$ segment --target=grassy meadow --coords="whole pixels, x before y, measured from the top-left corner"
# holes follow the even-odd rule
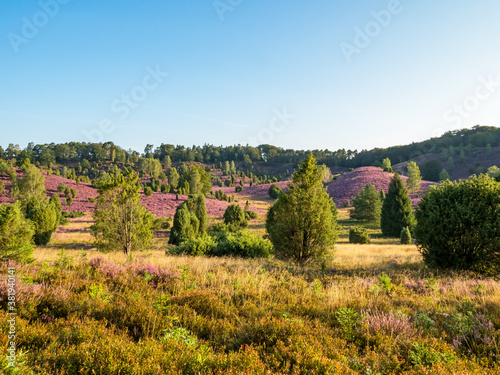
[[[416,246],[382,238],[377,228],[368,226],[372,239],[372,245],[348,244],[348,227],[361,224],[349,220],[347,208],[339,211],[340,237],[330,260],[321,266],[300,267],[277,259],[251,259],[175,256],[166,254],[168,238],[164,233],[155,238],[152,250],[134,253],[132,262],[122,253],[100,253],[93,248],[89,230],[91,216],[72,219],[55,233],[48,247],[35,249],[33,264],[16,265],[18,369],[13,370],[0,361],[5,374],[360,374],[499,374],[500,281],[463,273],[438,273],[424,266]],[[250,222],[249,231],[264,235],[264,218]],[[2,324],[1,345],[7,347],[8,327]],[[1,290],[3,320],[7,319],[5,290]],[[2,272],[6,278],[7,267],[3,265]]]

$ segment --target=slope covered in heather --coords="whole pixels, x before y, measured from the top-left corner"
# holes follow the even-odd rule
[[[370,183],[379,191],[383,190],[384,192],[388,191],[389,184],[394,175],[393,173],[384,172],[381,168],[373,167],[361,167],[342,175],[328,185],[327,191],[339,208],[347,202],[350,202],[363,187]],[[427,181],[422,181],[419,193],[411,194],[410,195],[413,205],[416,206],[422,195],[422,193],[429,189],[429,186],[438,184]],[[401,176],[404,182],[409,178]]]

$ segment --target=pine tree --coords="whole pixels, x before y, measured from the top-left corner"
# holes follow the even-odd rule
[[[293,174],[292,183],[287,192],[282,194],[268,212],[266,222],[266,227],[271,241],[275,247],[276,255],[282,258],[291,259],[302,264],[315,260],[323,259],[336,242],[337,236],[336,207],[323,187],[321,168],[317,166],[315,158],[310,154],[306,160],[302,163],[297,172]]]
[[[411,200],[408,195],[408,190],[404,187],[404,183],[396,173],[390,183],[388,192],[382,206],[381,217],[381,225],[382,233],[386,236],[399,237],[403,228],[407,226],[411,231],[415,225],[415,221],[412,209]]]
[[[153,235],[154,217],[140,202],[140,186],[138,183],[138,176],[131,172],[129,175],[116,178],[112,176],[112,183],[98,190],[100,195],[99,195],[94,211],[94,216],[95,224],[91,226],[91,231],[96,240],[96,245],[98,249],[107,250],[122,250],[127,256],[131,256],[132,251],[137,250],[148,249],[151,245]]]
[[[164,159],[164,166],[167,171],[172,167],[172,163],[171,159],[169,155],[166,155]]]
[[[350,214],[352,219],[365,221],[376,224],[379,224],[380,221],[381,209],[382,204],[380,200],[380,195],[372,184],[368,184],[359,191],[356,197],[353,201],[354,210]]]
[[[20,201],[22,209],[26,212],[27,205],[31,202],[41,202],[46,198],[45,179],[40,170],[33,165],[24,165],[22,169],[23,177],[13,181],[12,192],[14,199]]]
[[[389,158],[385,158],[382,163],[383,167],[383,169],[385,172],[389,172],[392,173],[393,171],[391,163],[391,160]]]
[[[422,179],[421,177],[420,170],[418,166],[415,162],[410,162],[407,164],[408,176],[407,185],[409,190],[412,192],[418,191],[420,188],[420,184]]]
[[[170,169],[168,173],[168,179],[169,185],[170,185],[175,189],[178,187],[180,176],[175,167],[174,167]]]

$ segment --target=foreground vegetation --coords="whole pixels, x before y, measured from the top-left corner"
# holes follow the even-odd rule
[[[419,374],[493,374],[499,372],[500,282],[467,274],[436,274],[424,267],[417,249],[412,245],[363,245],[341,244],[337,246],[336,261],[328,269],[306,268],[271,259],[249,259],[167,256],[161,251],[137,253],[132,263],[123,253],[102,254],[94,250],[62,252],[58,249],[35,249],[36,262],[29,265],[16,265],[19,315],[17,320],[18,332],[19,374],[236,374],[385,374],[396,373]],[[2,319],[6,319],[6,290],[2,283]],[[1,345],[6,348],[7,326],[2,324]]]

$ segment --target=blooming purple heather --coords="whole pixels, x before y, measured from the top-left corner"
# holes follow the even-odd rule
[[[388,313],[386,313],[377,311],[365,312],[362,319],[363,324],[369,334],[374,335],[381,334],[389,336],[395,340],[399,338],[408,339],[417,336],[420,332],[411,324],[410,317],[403,314],[397,313],[395,314],[392,310]]]

